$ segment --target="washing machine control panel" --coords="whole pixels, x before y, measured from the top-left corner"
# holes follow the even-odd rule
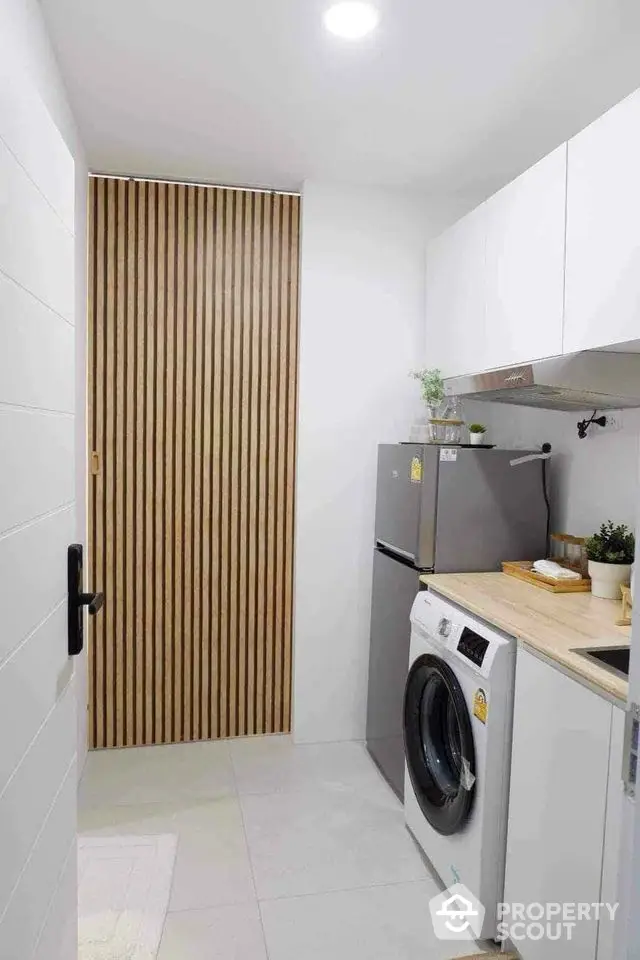
[[[461,637],[457,645],[457,651],[477,666],[481,668],[489,645],[489,641],[475,633],[467,627],[464,627]]]

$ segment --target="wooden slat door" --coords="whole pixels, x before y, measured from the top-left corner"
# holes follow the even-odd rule
[[[289,731],[290,727],[295,436],[298,326],[299,197],[287,195],[108,178],[91,178],[89,208],[90,341],[89,346],[90,445],[94,452],[90,482],[91,565],[93,585],[105,591],[105,613],[91,622],[89,744],[96,749]]]

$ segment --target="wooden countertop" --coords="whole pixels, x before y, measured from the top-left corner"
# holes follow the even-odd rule
[[[630,627],[616,627],[615,620],[621,617],[621,602],[595,598],[589,593],[557,594],[546,591],[501,573],[427,574],[419,578],[431,589],[513,636],[525,646],[562,666],[569,672],[613,698],[626,702],[629,683],[589,660],[571,651],[576,648],[619,646],[630,642]]]

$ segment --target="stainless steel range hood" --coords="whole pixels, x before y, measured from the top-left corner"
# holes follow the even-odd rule
[[[616,409],[640,407],[640,353],[583,352],[468,376],[445,379],[445,392],[447,396],[460,396],[476,400],[489,401],[567,411],[583,411],[597,409]]]

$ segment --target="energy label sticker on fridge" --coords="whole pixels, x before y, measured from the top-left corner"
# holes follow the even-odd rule
[[[457,449],[453,448],[443,448],[440,452],[440,462],[456,462],[458,453]]]
[[[412,458],[411,462],[410,473],[410,481],[413,483],[422,483],[422,460],[417,456]]]

